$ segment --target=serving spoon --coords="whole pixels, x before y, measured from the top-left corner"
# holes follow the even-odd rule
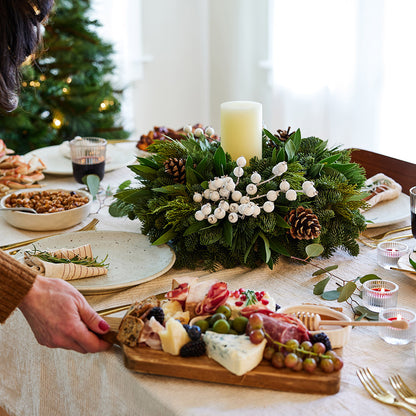
[[[4,210],[5,211],[9,210],[14,211],[18,211],[32,213],[37,214],[37,213],[34,209],[25,207],[11,207],[13,208],[0,207],[0,211]]]

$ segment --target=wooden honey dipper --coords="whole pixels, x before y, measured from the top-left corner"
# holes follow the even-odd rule
[[[318,330],[321,325],[349,326],[388,326],[393,327],[399,329],[408,329],[408,322],[405,320],[396,320],[387,322],[373,321],[352,321],[330,320],[321,320],[320,315],[315,313],[309,312],[295,312],[293,315],[302,321],[308,329],[308,330],[313,331]]]

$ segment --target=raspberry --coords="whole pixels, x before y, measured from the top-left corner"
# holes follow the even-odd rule
[[[326,351],[332,350],[331,342],[330,341],[327,335],[323,332],[316,334],[310,336],[310,342],[313,344],[320,342],[324,344],[326,348]]]
[[[147,319],[149,319],[149,321],[152,316],[162,325],[163,325],[165,316],[164,313],[163,309],[160,307],[153,307],[149,312],[147,316]]]
[[[183,357],[195,357],[200,356],[205,354],[206,350],[206,346],[204,340],[200,338],[194,341],[191,341],[181,347],[180,352],[180,356]]]

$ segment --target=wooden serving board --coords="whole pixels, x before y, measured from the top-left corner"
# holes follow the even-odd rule
[[[268,361],[263,360],[258,367],[242,376],[236,376],[207,356],[183,358],[179,356],[173,356],[162,351],[153,350],[148,347],[139,347],[133,348],[123,345],[124,361],[127,368],[141,373],[174,377],[238,386],[255,387],[283,391],[322,394],[335,394],[340,390],[340,384],[341,372],[339,371],[327,374],[317,369],[312,375],[303,371],[295,372],[289,369],[275,369]]]

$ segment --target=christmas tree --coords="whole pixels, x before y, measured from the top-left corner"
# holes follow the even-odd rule
[[[57,0],[54,11],[46,24],[43,42],[43,52],[32,62],[22,68],[22,85],[19,107],[14,112],[0,115],[0,138],[19,154],[41,147],[59,144],[78,135],[86,137],[102,137],[108,139],[124,139],[129,135],[120,125],[117,119],[120,113],[119,91],[114,90],[109,80],[114,68],[111,58],[113,50],[111,45],[102,41],[94,31],[101,24],[87,16],[90,9],[90,0]]]

